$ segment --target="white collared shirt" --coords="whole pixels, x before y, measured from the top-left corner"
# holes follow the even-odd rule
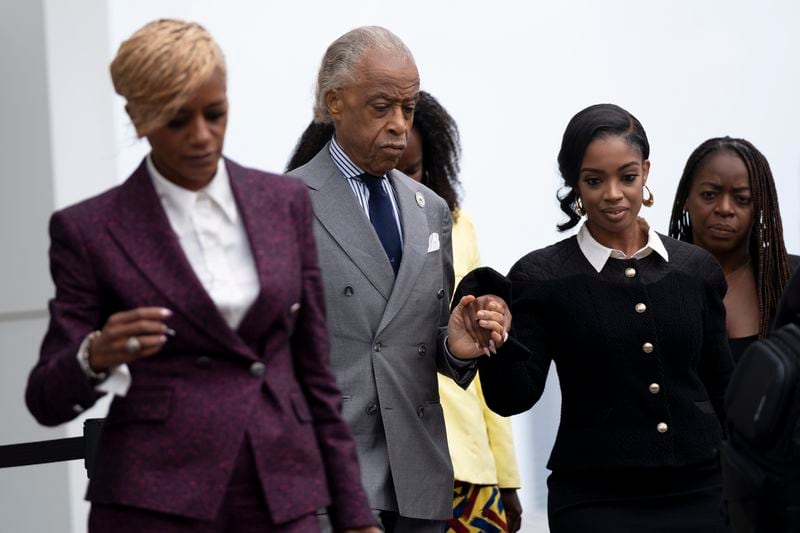
[[[257,297],[260,289],[258,277],[247,234],[236,205],[224,160],[220,158],[216,175],[206,187],[197,191],[188,190],[169,181],[158,172],[148,154],[146,164],[154,186],[172,228],[194,272],[230,327],[235,329]]]
[[[646,231],[648,237],[645,246],[630,256],[626,256],[622,251],[606,247],[598,242],[591,234],[586,224],[582,225],[577,235],[578,246],[583,254],[595,270],[600,273],[604,267],[609,258],[620,259],[642,259],[654,252],[661,256],[665,262],[669,260],[667,251],[663,243],[658,235],[641,216],[637,221],[641,228]]]
[[[146,159],[146,166],[161,204],[165,211],[170,224],[193,271],[229,326],[235,330],[261,290],[248,237],[234,198],[224,160],[220,158],[216,175],[206,187],[198,191],[191,191],[174,184],[161,175],[148,155]],[[95,386],[97,390],[122,396],[126,395],[131,383],[130,369],[124,364],[108,370],[108,379]],[[88,340],[84,340],[78,352],[79,360]]]

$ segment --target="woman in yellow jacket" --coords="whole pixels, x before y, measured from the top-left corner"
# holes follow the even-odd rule
[[[521,524],[521,507],[516,491],[520,483],[513,442],[510,419],[502,417],[489,410],[484,401],[479,379],[475,379],[465,391],[449,378],[439,375],[439,388],[445,419],[449,449],[453,464],[455,477],[453,518],[446,523],[445,531],[452,532],[518,531]],[[456,286],[466,273],[481,265],[473,221],[458,207],[457,191],[460,149],[458,130],[453,119],[439,103],[428,93],[421,91],[415,112],[414,125],[409,135],[406,149],[396,168],[429,187],[448,202],[454,222],[452,233],[453,253]]]

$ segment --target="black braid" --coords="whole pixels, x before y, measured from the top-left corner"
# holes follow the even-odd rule
[[[784,288],[790,276],[790,271],[784,241],[777,193],[772,172],[764,155],[748,141],[726,136],[707,140],[694,150],[687,161],[677,189],[669,225],[669,236],[691,243],[693,239],[691,221],[684,207],[695,175],[702,162],[712,154],[722,151],[727,151],[737,155],[744,163],[749,173],[753,212],[753,223],[749,246],[750,257],[755,270],[759,307],[759,336],[764,338],[767,334]]]

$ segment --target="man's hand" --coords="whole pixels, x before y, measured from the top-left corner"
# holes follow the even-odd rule
[[[495,352],[504,343],[511,324],[511,314],[504,300],[494,295],[484,295],[477,298],[471,295],[465,295],[459,302],[451,314],[448,326],[448,348],[453,356],[462,359],[473,359],[483,355],[489,355]]]
[[[517,531],[521,528],[521,519],[522,509],[520,501],[517,494],[517,489],[505,489],[501,488],[500,491],[506,517],[509,532],[513,533]]]

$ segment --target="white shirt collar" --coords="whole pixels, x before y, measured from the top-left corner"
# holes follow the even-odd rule
[[[231,223],[236,223],[238,218],[238,212],[223,157],[219,159],[217,171],[214,177],[207,186],[197,191],[192,191],[179,186],[165,178],[156,168],[152,161],[151,155],[146,156],[146,165],[156,191],[160,199],[169,203],[181,217],[185,217],[190,213],[197,200],[198,195],[205,194],[219,207]]]
[[[668,253],[660,237],[649,225],[643,218],[639,217],[637,221],[641,228],[647,232],[647,241],[645,246],[630,256],[626,256],[622,251],[606,247],[598,242],[590,233],[585,223],[581,227],[577,235],[577,240],[580,250],[592,266],[598,273],[601,272],[609,258],[622,259],[641,259],[650,255],[653,251],[668,262]]]

